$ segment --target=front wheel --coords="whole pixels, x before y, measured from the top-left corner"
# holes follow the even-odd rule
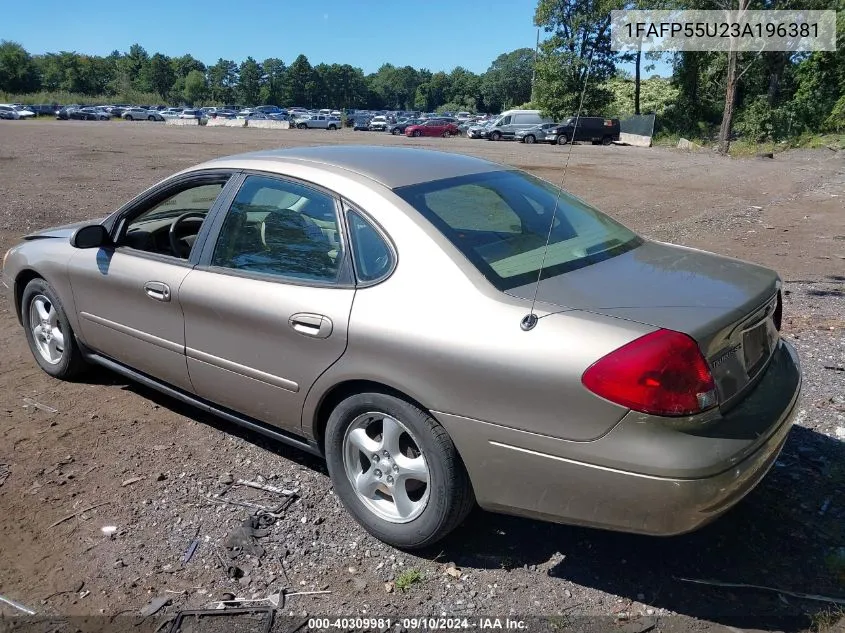
[[[428,546],[443,538],[460,524],[474,505],[474,498],[467,473],[450,437],[443,427],[426,412],[402,399],[381,393],[365,393],[352,396],[340,403],[330,415],[326,429],[325,446],[328,469],[338,496],[346,508],[365,529],[384,542],[400,548],[413,549]]]
[[[301,130],[304,129],[306,129],[307,125],[303,123],[301,123],[297,125],[297,128]]]
[[[29,282],[23,292],[21,303],[21,314],[27,341],[35,360],[44,371],[54,377],[62,379],[71,379],[83,372],[87,365],[77,344],[71,327],[61,302],[53,288],[44,279],[36,278]]]
[[[535,136],[529,134],[524,137],[524,143],[529,144],[533,144],[537,141],[536,140]]]
[[[391,133],[394,135],[401,135],[402,131],[398,128],[394,128]]]
[[[568,143],[569,141],[568,137],[565,134],[561,134],[556,137],[554,144],[560,145],[564,145]]]
[[[421,132],[419,130],[415,130],[412,135],[415,137],[419,137],[421,136]]]
[[[148,118],[149,121],[154,121],[157,119],[153,116],[151,114]]]
[[[337,130],[337,127],[333,124],[328,126],[328,130],[335,131]]]
[[[449,131],[447,130],[443,132],[441,136],[444,138],[449,138],[451,135]]]
[[[489,134],[488,138],[493,141],[497,141],[501,140],[502,136],[500,132],[496,131],[495,131],[490,134]]]
[[[129,121],[133,121],[133,117],[130,115],[129,115],[125,117],[125,120]]]

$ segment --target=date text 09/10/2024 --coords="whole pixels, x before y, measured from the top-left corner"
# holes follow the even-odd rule
[[[513,618],[479,617],[475,618],[459,617],[417,617],[395,618],[359,617],[346,618],[342,617],[328,617],[324,618],[311,618],[308,622],[308,629],[313,631],[339,629],[343,630],[356,629],[371,629],[382,630],[389,629],[395,626],[410,631],[418,631],[422,630],[439,631],[477,629],[482,630],[526,630],[527,626],[524,620]]]

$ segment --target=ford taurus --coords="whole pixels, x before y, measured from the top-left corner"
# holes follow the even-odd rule
[[[40,231],[7,252],[2,273],[36,363],[55,378],[72,379],[93,362],[238,424],[325,457],[335,490],[351,514],[373,535],[406,549],[429,545],[453,530],[473,507],[561,522],[656,535],[690,532],[727,511],[764,477],[786,440],[802,381],[798,357],[778,332],[783,318],[779,275],[761,266],[644,238],[548,182],[509,167],[467,156],[419,149],[349,146],[266,151],[212,160],[163,180],[102,220]]]

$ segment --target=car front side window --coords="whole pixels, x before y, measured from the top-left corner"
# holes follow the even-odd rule
[[[342,250],[337,212],[334,198],[327,194],[298,183],[269,177],[252,175],[246,178],[228,212],[212,255],[211,265],[249,273],[256,273],[316,282],[336,282],[342,262]]]
[[[189,183],[133,215],[127,224],[122,236],[118,238],[118,246],[126,246],[134,249],[187,259],[199,233],[201,226],[225,185],[226,177],[210,183],[207,179],[200,182]]]

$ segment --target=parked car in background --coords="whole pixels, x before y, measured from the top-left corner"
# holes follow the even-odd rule
[[[557,128],[559,124],[555,123],[543,123],[535,126],[519,130],[515,134],[515,140],[528,144],[553,142],[548,137],[551,133],[551,131]]]
[[[336,130],[341,127],[341,123],[339,119],[326,115],[317,114],[307,118],[297,119],[295,121],[296,128],[301,129],[321,129]]]
[[[459,134],[458,127],[453,123],[438,119],[429,119],[419,124],[408,126],[405,131],[405,135],[409,137],[433,136],[446,137],[455,136]]]
[[[173,119],[178,118],[182,111],[182,108],[170,108],[160,111],[160,113],[163,119]]]
[[[121,116],[124,120],[131,121],[145,120],[154,121],[163,121],[164,119],[160,112],[139,107],[132,107],[125,110]]]
[[[400,135],[405,134],[406,129],[410,126],[423,123],[422,119],[411,118],[409,119],[400,119],[399,121],[388,126],[387,131],[394,135]]]
[[[368,116],[355,116],[353,120],[352,126],[354,131],[369,131],[370,129],[369,124],[372,117]]]
[[[19,104],[0,104],[0,118],[12,120],[17,120],[35,118],[36,114],[31,110]]]
[[[68,106],[59,110],[56,116],[57,119],[62,120],[107,120],[109,117],[103,118],[97,112],[93,111],[93,108],[76,106]]]
[[[202,110],[198,109],[184,109],[180,114],[178,118],[181,119],[200,119],[207,118],[205,114]]]
[[[372,118],[369,123],[369,129],[372,131],[384,131],[388,129],[389,123],[387,117],[383,115],[379,115]]]
[[[542,117],[539,110],[509,110],[502,113],[489,127],[486,138],[493,141],[513,139],[517,131],[545,123],[553,123],[552,119]]]
[[[102,121],[111,120],[111,115],[104,107],[98,106],[93,107],[84,107],[79,110],[82,112],[92,115],[93,120],[100,120]]]
[[[482,123],[478,123],[468,126],[466,130],[466,134],[467,138],[474,139],[486,138],[487,133],[491,124],[490,120]]]
[[[37,116],[54,116],[61,108],[61,106],[57,104],[39,104],[37,105],[29,106],[29,109],[33,111]]]
[[[614,141],[618,141],[620,137],[620,120],[615,118],[593,117],[571,117],[565,121],[547,132],[547,139],[554,144],[563,144],[573,141],[590,142],[596,144],[611,145]]]

